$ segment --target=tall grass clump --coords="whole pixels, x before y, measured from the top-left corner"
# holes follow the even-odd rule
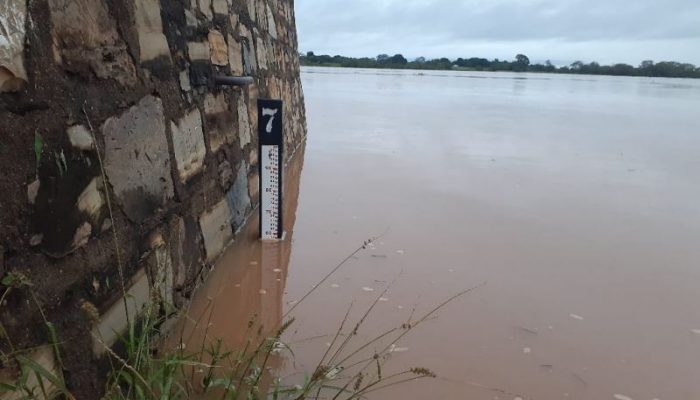
[[[188,352],[184,344],[189,342],[180,332],[180,345],[169,351],[159,352],[164,347],[157,338],[162,337],[159,326],[165,321],[155,315],[155,307],[147,308],[137,324],[132,324],[121,340],[125,350],[123,357],[104,346],[115,366],[109,380],[107,399],[142,399],[146,400],[199,398],[229,400],[254,400],[258,399],[291,400],[316,399],[320,398],[349,400],[363,398],[372,393],[397,385],[423,379],[435,378],[436,374],[426,367],[415,367],[387,374],[385,365],[391,358],[396,343],[417,328],[434,317],[438,311],[452,302],[481,286],[480,285],[452,296],[422,315],[415,316],[415,310],[408,319],[385,331],[377,333],[370,339],[360,340],[358,334],[390,286],[380,293],[356,321],[350,321],[352,305],[341,320],[329,346],[314,368],[297,381],[290,382],[277,376],[271,364],[282,356],[294,358],[293,348],[283,341],[283,336],[296,322],[290,315],[299,303],[295,304],[283,317],[284,322],[270,333],[253,318],[247,324],[244,344],[238,349],[227,349],[220,338],[211,338],[208,333],[209,320],[205,320],[207,309],[211,319],[212,301],[194,323],[196,328],[205,323],[202,341],[194,350]],[[337,265],[300,300],[301,302],[357,253],[365,249],[372,241],[366,242]]]

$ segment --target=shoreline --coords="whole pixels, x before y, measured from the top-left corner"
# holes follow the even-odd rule
[[[700,79],[700,77],[664,76],[623,74],[619,75],[611,74],[602,74],[580,73],[570,71],[562,72],[538,71],[526,71],[498,70],[467,68],[458,67],[450,69],[432,68],[423,68],[403,67],[392,65],[391,67],[345,66],[334,64],[311,64],[300,62],[300,67],[338,68],[339,69],[356,69],[379,70],[396,70],[419,71],[465,72],[501,73],[528,74],[551,75],[597,76],[620,77],[643,78],[685,79],[694,80]]]

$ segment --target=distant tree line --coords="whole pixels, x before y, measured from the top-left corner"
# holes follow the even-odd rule
[[[620,63],[612,65],[601,65],[596,62],[585,63],[581,61],[577,61],[567,66],[555,66],[549,60],[542,64],[532,64],[526,55],[518,54],[513,61],[495,59],[491,60],[484,58],[459,58],[453,61],[447,58],[431,59],[420,57],[410,61],[400,54],[393,55],[381,54],[374,58],[356,58],[340,56],[316,55],[312,52],[300,55],[300,64],[306,66],[326,66],[356,68],[380,68],[403,69],[432,70],[494,71],[589,74],[594,75],[635,76],[692,78],[700,78],[700,68],[692,64],[667,61],[655,63],[650,60],[644,61],[638,66]]]

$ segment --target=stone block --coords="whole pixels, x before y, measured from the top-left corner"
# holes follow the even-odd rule
[[[228,161],[224,159],[219,164],[218,168],[219,170],[220,184],[223,190],[225,191],[229,189],[233,183],[234,178],[233,173],[232,167]]]
[[[259,189],[260,185],[259,176],[258,172],[253,172],[248,175],[248,180],[249,196],[251,201],[251,205],[259,203]]]
[[[203,213],[199,220],[205,247],[207,261],[212,262],[217,258],[230,242],[233,237],[233,232],[231,226],[232,217],[226,199],[224,199],[213,207],[211,211]]]
[[[72,242],[72,247],[71,252],[87,244],[92,233],[92,227],[89,222],[85,222],[79,226],[76,230]]]
[[[205,16],[209,20],[213,19],[212,6],[212,0],[197,0],[199,9]]]
[[[187,42],[189,59],[192,61],[210,61],[210,48],[209,43],[205,41],[206,42]]]
[[[18,91],[27,82],[27,74],[24,65],[25,28],[25,24],[27,13],[26,0],[3,0],[0,4],[0,93],[7,92]]]
[[[259,68],[263,70],[267,70],[268,66],[267,47],[266,49],[265,43],[262,38],[258,37],[256,43],[257,65],[258,63]]]
[[[89,151],[94,149],[94,143],[92,135],[88,128],[83,125],[76,125],[68,128],[66,132],[68,136],[70,142],[73,147],[79,150],[85,151]]]
[[[230,27],[234,33],[236,31],[239,20],[239,15],[237,12],[233,12],[229,14]]]
[[[0,392],[0,400],[17,400],[29,398],[36,399],[52,399],[60,397],[59,389],[51,382],[45,378],[40,381],[37,376],[29,366],[25,366],[27,374],[27,380],[24,386],[36,395],[28,397],[26,392],[22,391],[10,392]],[[56,362],[52,345],[46,345],[38,348],[25,356],[37,364],[54,377],[61,377],[63,372]],[[4,374],[0,371],[0,383],[8,384],[12,385],[16,383],[16,377]],[[48,395],[46,397],[42,396],[44,392]]]
[[[215,14],[224,15],[228,15],[229,13],[229,8],[227,0],[213,0],[212,3],[212,7],[213,11]]]
[[[236,231],[242,227],[251,208],[251,205],[248,188],[248,183],[247,164],[243,163],[238,170],[238,172],[232,188],[228,192],[226,197],[231,215],[230,223]]]
[[[258,22],[257,26],[261,27],[265,27],[267,26],[266,15],[265,2],[259,0],[255,2],[257,17],[257,22]]]
[[[223,93],[216,95],[208,92],[204,100],[204,105],[206,125],[206,130],[211,151],[216,152],[225,143],[232,143],[235,138],[234,125],[234,120],[225,97]]]
[[[277,39],[277,28],[273,12],[269,4],[267,6],[267,13],[268,31],[271,36],[276,39]]]
[[[166,57],[169,61],[170,57],[170,52],[168,43],[163,31],[160,0],[135,0],[135,16],[136,28],[138,33],[140,52],[140,59],[141,63],[153,60],[160,57]]]
[[[248,157],[248,161],[251,166],[257,166],[258,164],[258,150],[256,146],[253,146],[250,151]]]
[[[124,299],[119,299],[101,316],[99,322],[92,328],[93,344],[93,353],[98,356],[104,355],[105,350],[105,345],[110,347],[115,344],[121,334],[127,330],[128,326],[127,313],[130,320],[133,320],[139,315],[150,300],[150,288],[147,276],[144,269],[140,269],[132,279]]]
[[[101,178],[94,178],[83,191],[79,196],[76,205],[79,211],[83,212],[89,218],[93,225],[97,226],[102,208],[106,204],[102,193],[103,185]]]
[[[176,123],[171,122],[171,128],[173,143],[175,160],[180,179],[184,184],[193,176],[200,172],[203,166],[206,154],[206,150],[203,133],[201,115],[199,110],[195,108]]]
[[[105,144],[105,169],[109,180],[119,203],[128,217],[133,221],[140,222],[151,216],[174,196],[173,186],[170,169],[170,158],[165,130],[163,107],[161,99],[148,95],[122,115],[109,118],[102,127]]]
[[[188,70],[184,70],[180,72],[179,78],[180,84],[182,91],[187,92],[191,91],[192,89]]]
[[[198,26],[198,22],[197,18],[193,12],[187,9],[184,10],[184,11],[186,23],[188,27],[194,27]]]
[[[232,35],[228,35],[228,60],[230,67],[232,75],[237,76],[243,75],[243,62],[242,49],[241,45]]]
[[[238,97],[237,106],[238,118],[239,136],[240,148],[243,149],[251,142],[251,132],[250,123],[248,118],[249,114],[242,94]]]
[[[222,66],[228,65],[228,48],[225,40],[223,35],[219,31],[215,30],[211,30],[208,35],[208,39],[210,47],[211,60],[212,64]]]
[[[239,36],[243,39],[242,44],[242,48],[243,66],[245,74],[251,75],[258,69],[257,62],[254,43],[250,32],[245,25],[241,23],[239,26]]]
[[[31,183],[27,185],[27,192],[28,200],[29,204],[34,205],[36,201],[40,187],[40,181],[41,180],[37,179]]]
[[[136,75],[135,68],[127,51],[125,44],[118,34],[115,21],[110,16],[105,0],[48,0],[51,19],[50,23],[52,27],[53,43],[60,62],[69,71],[85,75],[88,71],[92,71],[99,79],[113,79],[124,85],[132,85],[136,83]]]
[[[186,229],[184,219],[178,215],[171,230],[171,236],[174,240],[173,258],[174,288],[183,288],[187,279],[188,266],[185,264],[184,251],[184,245],[186,238]]]
[[[150,272],[151,282],[151,291],[155,299],[166,309],[172,308],[173,304],[173,296],[174,274],[172,261],[168,247],[160,232],[151,234],[150,241],[151,250],[146,259],[146,264]]]
[[[200,256],[199,241],[197,237],[199,234],[199,229],[194,219],[190,216],[182,217],[178,215],[170,222],[169,244],[173,270],[173,283],[175,289],[183,289],[188,280],[194,277],[196,266]]]
[[[255,1],[257,0],[246,0],[246,4],[248,12],[248,14],[250,18],[253,22],[256,22],[257,18],[256,17],[256,12]]]

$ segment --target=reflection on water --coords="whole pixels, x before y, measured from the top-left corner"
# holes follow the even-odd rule
[[[256,212],[237,235],[233,244],[221,257],[201,288],[197,292],[188,310],[187,315],[174,330],[173,347],[182,338],[186,348],[194,351],[204,344],[207,348],[217,340],[222,340],[223,349],[242,349],[249,338],[265,337],[279,328],[283,314],[283,300],[287,278],[299,193],[299,183],[304,160],[304,144],[285,168],[284,187],[284,216],[285,238],[280,241],[259,241],[259,216]],[[274,356],[269,365],[274,367],[280,363]]]

